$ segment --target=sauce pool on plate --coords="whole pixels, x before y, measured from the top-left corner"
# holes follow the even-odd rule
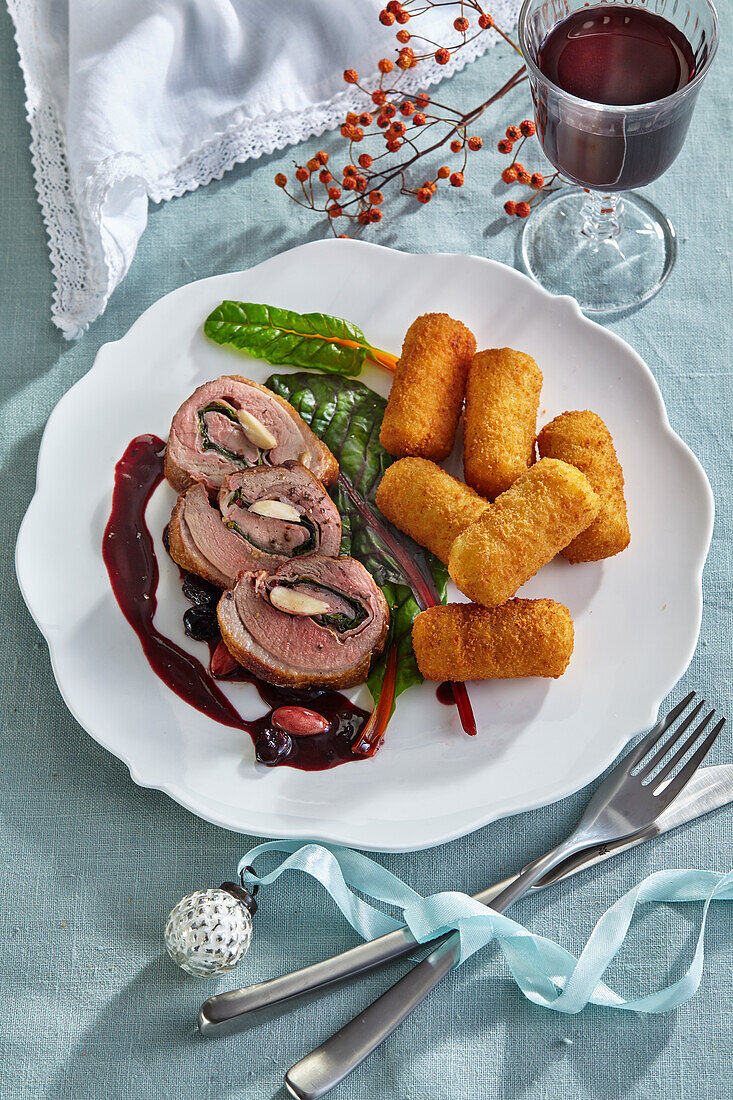
[[[144,518],[149,499],[163,478],[164,442],[155,435],[141,435],[132,440],[116,467],[112,509],[103,540],[103,557],[117,602],[138,637],[151,668],[162,681],[183,700],[217,722],[247,733],[252,738],[259,761],[271,765],[284,765],[308,771],[323,770],[364,757],[353,752],[352,745],[370,715],[336,691],[296,691],[267,684],[237,665],[226,664],[221,679],[253,683],[269,710],[253,722],[244,720],[220,689],[203,664],[157,630],[153,622],[156,609],[159,572],[153,541]],[[203,628],[213,658],[220,640],[213,625],[216,591],[207,597],[203,582],[189,574],[182,575],[184,592],[194,605],[188,614],[187,633],[196,638],[196,622]],[[329,724],[323,732],[302,736],[291,736],[272,721],[274,711],[295,705],[319,713]]]

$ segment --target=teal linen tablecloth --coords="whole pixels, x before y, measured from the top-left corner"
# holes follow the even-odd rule
[[[9,17],[0,15],[0,86],[3,127],[0,198],[1,553],[0,596],[2,722],[0,912],[0,1100],[260,1100],[283,1096],[283,1071],[376,996],[410,964],[404,962],[239,1036],[204,1041],[195,1030],[196,1009],[205,995],[234,985],[232,978],[207,984],[183,975],[163,953],[161,933],[166,913],[184,893],[229,877],[252,838],[236,836],[194,818],[162,794],[134,786],[124,766],[95,743],[68,714],[54,685],[47,650],[20,598],[12,563],[16,530],[33,491],[37,452],[44,423],[60,396],[89,369],[101,344],[121,337],[138,315],[160,296],[190,280],[249,266],[323,232],[273,188],[272,175],[291,166],[292,152],[251,163],[202,190],[153,210],[132,269],[103,316],[78,343],[67,345],[50,323],[51,274],[29,156],[23,92]],[[728,905],[710,912],[705,975],[697,997],[667,1016],[636,1017],[596,1008],[565,1018],[524,1001],[493,951],[481,953],[451,977],[333,1097],[384,1100],[600,1100],[726,1100],[733,1095],[733,958]],[[659,380],[672,425],[696,452],[708,472],[718,505],[715,532],[704,580],[705,605],[700,643],[681,687],[699,689],[731,716],[732,372],[731,243],[731,17],[723,3],[722,51],[701,94],[692,130],[678,162],[647,193],[671,216],[680,237],[680,259],[664,290],[645,307],[609,324],[641,353]],[[516,917],[577,953],[605,907],[647,874],[662,867],[732,867],[733,813],[722,811],[524,903]],[[475,156],[463,191],[385,222],[366,237],[404,250],[468,252],[514,263],[519,223],[502,215],[501,158],[487,138],[487,152]],[[427,852],[378,858],[424,894],[450,886],[472,890],[518,867],[565,835],[588,792],[545,809],[493,824],[464,840]],[[356,941],[325,895],[302,879],[283,881],[263,899],[252,950],[237,974],[248,982],[317,960]],[[638,919],[623,959],[607,976],[614,988],[647,993],[656,972],[671,980],[686,966],[697,914],[689,906],[663,907]],[[470,105],[513,70],[508,50],[498,49],[454,79],[450,94]],[[495,133],[531,113],[525,86],[494,110]],[[714,749],[713,761],[731,760],[730,732]]]

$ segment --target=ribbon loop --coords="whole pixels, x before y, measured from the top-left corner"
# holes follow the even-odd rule
[[[455,965],[460,965],[475,952],[495,940],[503,954],[514,979],[524,995],[538,1005],[564,1013],[577,1013],[589,1003],[640,1012],[669,1012],[695,993],[700,983],[704,956],[704,932],[709,907],[713,900],[733,900],[733,874],[701,870],[670,870],[653,873],[613,904],[599,920],[578,960],[558,944],[532,933],[516,921],[485,906],[462,892],[447,891],[423,897],[367,856],[345,848],[293,841],[272,841],[255,847],[240,860],[239,872],[249,885],[268,885],[288,870],[300,870],[322,883],[350,924],[365,939],[375,938],[406,924],[417,942],[425,943],[454,930],[460,936],[460,951]],[[703,902],[697,945],[688,969],[682,977],[653,994],[627,1000],[600,980],[623,944],[638,903]],[[273,851],[289,854],[274,870],[264,875],[253,874],[250,867],[261,854]],[[352,887],[374,900],[402,910],[402,923],[355,894]]]

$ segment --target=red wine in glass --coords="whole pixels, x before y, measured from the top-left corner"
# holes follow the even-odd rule
[[[673,267],[677,251],[674,227],[649,198],[635,192],[667,170],[682,148],[701,86],[716,54],[720,31],[713,0],[532,0],[523,0],[518,22],[519,41],[532,90],[538,134],[548,159],[577,186],[559,187],[535,206],[521,234],[521,256],[529,275],[553,294],[574,296],[585,312],[615,312],[638,306],[659,291]]]
[[[696,74],[695,52],[683,33],[669,21],[640,7],[603,5],[578,10],[552,28],[538,51],[537,66],[553,85],[581,100],[622,107],[660,101],[687,85]],[[667,169],[682,148],[689,120],[687,114],[660,119],[660,127],[635,134],[632,121],[621,133],[618,127],[609,127],[609,133],[593,120],[593,109],[589,107],[584,120],[580,111],[563,117],[550,101],[537,103],[541,138],[546,155],[566,177],[586,187],[608,191],[631,190],[653,181]]]

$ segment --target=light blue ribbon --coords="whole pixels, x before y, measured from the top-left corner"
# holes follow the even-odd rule
[[[367,941],[406,924],[418,943],[424,943],[452,930],[459,932],[461,947],[458,965],[495,939],[521,992],[534,1003],[565,1013],[576,1013],[590,1003],[639,1012],[663,1012],[675,1008],[695,993],[701,980],[704,955],[704,933],[709,906],[713,900],[733,900],[733,872],[723,873],[701,870],[669,870],[653,873],[622,897],[601,916],[578,960],[558,944],[532,933],[512,919],[487,908],[462,892],[443,892],[424,898],[372,859],[350,849],[295,841],[273,841],[256,846],[242,858],[238,870],[248,884],[270,885],[286,871],[300,870],[323,884],[353,928]],[[649,995],[627,1000],[600,980],[622,946],[637,904],[656,902],[691,902],[704,902],[695,951],[686,973],[678,980]],[[264,852],[290,853],[270,874],[254,875],[245,870]],[[377,901],[402,909],[401,921],[382,912],[354,893],[352,887]]]

